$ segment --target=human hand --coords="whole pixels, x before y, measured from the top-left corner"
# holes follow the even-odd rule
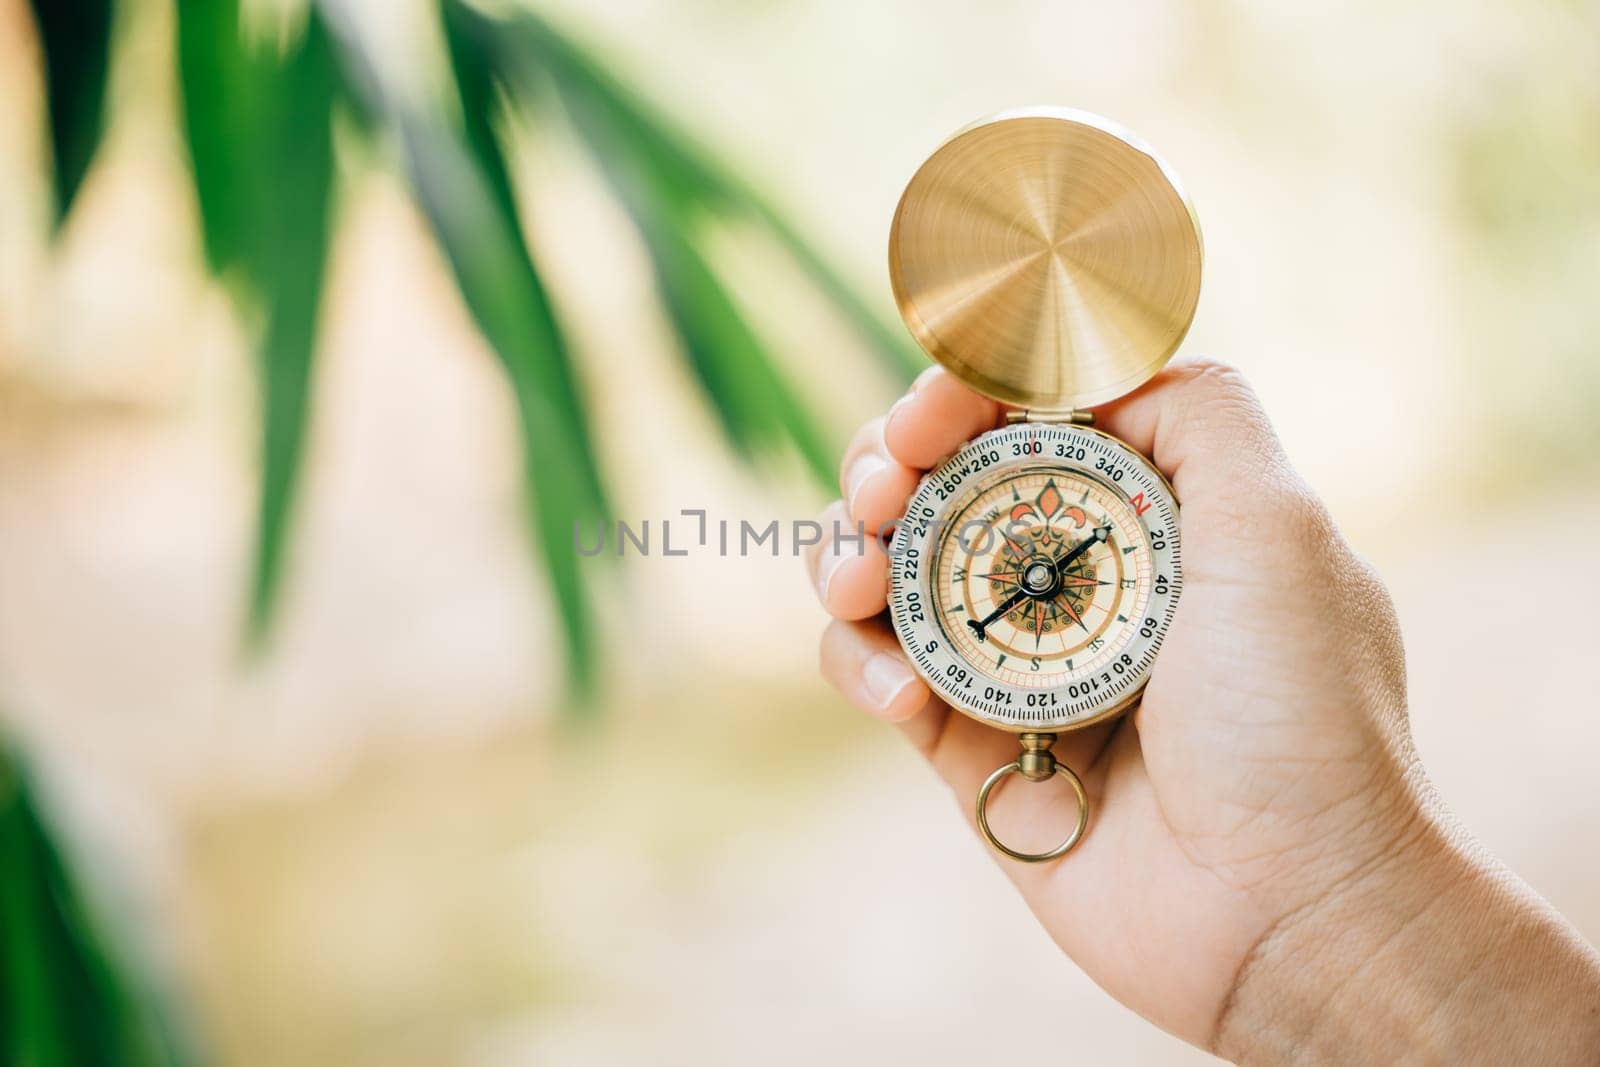
[[[1410,1053],[1473,1060],[1538,1052],[1542,1062],[1591,1062],[1600,1055],[1600,958],[1556,913],[1474,847],[1434,802],[1411,742],[1407,721],[1403,652],[1394,610],[1381,581],[1341,538],[1324,508],[1293,470],[1246,381],[1214,362],[1175,363],[1138,392],[1097,411],[1097,425],[1151,458],[1170,480],[1183,510],[1184,584],[1181,601],[1139,708],[1123,719],[1063,735],[1055,753],[1081,775],[1095,811],[1088,835],[1063,861],[1037,866],[1000,861],[1050,935],[1095,981],[1146,1018],[1196,1045],[1237,1058],[1391,1062]],[[1016,737],[952,711],[915,674],[886,622],[887,556],[869,538],[863,552],[826,536],[807,560],[824,606],[835,618],[821,641],[823,674],[863,710],[898,724],[953,789],[972,822],[971,799],[988,773],[1015,757]],[[1003,409],[935,367],[883,418],[863,426],[843,458],[843,500],[823,512],[824,531],[863,524],[870,533],[899,517],[922,474],[973,436],[1001,424]],[[1014,782],[991,799],[990,820],[1023,849],[1050,845],[1075,816],[1073,802],[1055,789]]]

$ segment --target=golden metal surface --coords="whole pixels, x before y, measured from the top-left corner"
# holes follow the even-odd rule
[[[982,785],[976,799],[976,820],[981,834],[992,847],[1015,860],[1032,863],[1054,860],[1072,849],[1081,839],[1087,827],[1089,807],[1086,791],[1081,780],[1070,768],[1056,760],[1050,749],[1057,737],[1051,733],[1029,732],[1020,735],[1019,739],[1024,751],[1018,759],[995,770]],[[1028,853],[1015,850],[999,840],[989,824],[987,809],[990,795],[1000,782],[1013,773],[1019,773],[1032,782],[1045,781],[1056,775],[1066,778],[1077,798],[1078,814],[1075,825],[1068,837],[1055,847],[1043,853]]]
[[[1152,376],[1168,361],[1189,328],[1198,300],[1203,252],[1198,221],[1173,172],[1138,137],[1095,115],[1066,109],[1036,108],[1003,113],[964,129],[939,148],[913,176],[896,209],[890,240],[890,275],[897,303],[913,335],[932,357],[973,388],[1008,404],[1047,411],[1087,407],[1124,395]]]

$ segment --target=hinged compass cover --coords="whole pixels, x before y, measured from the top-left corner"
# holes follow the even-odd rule
[[[896,209],[890,237],[890,275],[897,303],[913,335],[932,357],[973,388],[1006,403],[1038,411],[1094,406],[1127,393],[1154,375],[1169,360],[1190,326],[1198,300],[1203,252],[1198,220],[1174,173],[1137,137],[1103,118],[1070,109],[1036,108],[1006,112],[968,127],[943,144],[913,176]]]

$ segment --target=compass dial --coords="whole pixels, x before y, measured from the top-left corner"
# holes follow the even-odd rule
[[[972,715],[1015,730],[1040,730],[1082,725],[1124,709],[1139,695],[1172,616],[1181,589],[1177,507],[1164,480],[1147,462],[1115,439],[1084,427],[1022,424],[984,434],[932,472],[919,488],[889,548],[892,560],[890,608],[897,632],[918,668],[948,701]]]

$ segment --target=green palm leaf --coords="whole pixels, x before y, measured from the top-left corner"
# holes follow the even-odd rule
[[[242,303],[265,322],[257,351],[261,393],[261,477],[249,629],[252,639],[264,637],[272,616],[309,417],[312,360],[329,238],[334,169],[331,118],[340,89],[327,32],[314,9],[299,39],[282,52],[244,40],[237,0],[179,0],[178,51],[185,124],[207,256],[212,269],[232,282]]]
[[[335,106],[350,106],[363,117],[362,132],[392,132],[404,157],[404,168],[470,312],[507,373],[518,402],[532,523],[561,614],[571,676],[582,685],[592,676],[590,607],[574,527],[608,513],[593,437],[566,336],[525,236],[503,144],[492,121],[501,95],[524,97],[549,76],[645,240],[666,314],[695,377],[728,436],[743,455],[793,444],[820,482],[831,481],[832,444],[771,357],[702,249],[709,222],[718,217],[754,218],[788,251],[902,377],[922,364],[902,338],[864,305],[832,267],[769,202],[651,111],[582,52],[532,15],[493,20],[457,0],[442,0],[445,34],[459,108],[454,118],[410,106],[381,82],[366,44],[338,5],[313,6],[303,34],[287,48],[258,47],[245,38],[237,0],[179,0],[179,59],[185,122],[208,262],[263,330],[258,349],[262,386],[262,479],[250,616],[252,637],[266,633],[275,603],[310,406],[311,365],[328,239],[333,176],[330,118]]]
[[[101,141],[112,21],[112,0],[34,0],[32,5],[43,53],[46,78],[46,95],[53,162],[54,220],[58,228],[67,215]]]
[[[523,10],[502,21],[477,11],[462,0],[444,0],[445,16],[459,27],[458,32],[479,38],[500,67],[528,93],[543,74],[553,78],[566,98],[586,100],[594,116],[603,116],[618,141],[649,160],[661,189],[676,201],[752,219],[764,226],[858,331],[891,373],[906,380],[926,366],[926,360],[898,327],[890,325],[861,298],[857,290],[773,202],[606,71],[604,67],[546,21]]]
[[[591,691],[594,679],[592,621],[576,540],[578,527],[604,521],[609,512],[584,403],[579,393],[566,339],[525,239],[503,151],[490,122],[495,109],[495,88],[472,42],[450,32],[447,39],[465,125],[465,143],[438,135],[431,154],[436,166],[429,168],[414,138],[409,138],[411,169],[419,199],[450,262],[460,290],[480,328],[505,367],[517,399],[524,449],[523,464],[536,540],[552,584],[565,635],[569,678],[581,696]],[[445,186],[438,163],[453,159],[456,180]]]
[[[505,371],[517,400],[531,525],[556,601],[563,629],[569,679],[579,697],[591,690],[594,678],[592,613],[576,539],[579,526],[603,520],[609,511],[590,428],[568,346],[543,280],[525,239],[505,156],[492,125],[496,91],[471,42],[450,37],[450,58],[461,109],[461,123],[402,103],[384,84],[361,36],[353,31],[337,34],[348,83],[357,90],[361,106],[397,132],[404,170],[420,207],[444,253],[464,302]]]
[[[654,270],[658,292],[689,365],[736,451],[748,455],[772,450],[787,434],[822,484],[832,480],[832,453],[825,439],[696,244],[700,209],[678,186],[674,157],[639,153],[624,124],[617,123],[588,96],[572,99],[572,112],[600,159],[603,171],[642,236]]]
[[[787,436],[822,483],[831,481],[832,449],[804,404],[783,377],[699,247],[707,215],[719,211],[758,212],[757,204],[731,173],[714,165],[707,155],[633,101],[623,89],[542,22],[530,15],[505,21],[488,18],[457,0],[446,0],[446,21],[455,37],[478,42],[481,57],[511,89],[525,98],[537,92],[541,78],[551,76],[579,129],[640,232],[652,262],[663,304],[693,373],[732,443],[742,454],[768,449]]]
[[[665,309],[699,383],[710,398],[733,447],[742,454],[771,450],[787,434],[821,484],[829,484],[834,476],[834,450],[790,385],[782,377],[738,307],[687,234],[692,230],[666,203],[649,204],[642,198],[649,193],[637,191],[624,198],[646,242]]]
[[[579,393],[567,343],[555,315],[544,284],[525,241],[516,201],[502,147],[490,121],[496,110],[496,89],[488,64],[474,40],[456,31],[455,22],[445,21],[451,64],[460,99],[470,162],[493,199],[491,206],[525,283],[527,303],[523,308],[540,343],[529,350],[499,351],[521,395],[526,381],[560,414],[560,436],[571,442],[570,459],[577,469],[576,479],[584,484],[584,504],[598,516],[608,511],[584,404]],[[489,334],[488,324],[480,318],[480,325]]]
[[[36,803],[31,782],[13,751],[0,741],[0,913],[0,1061],[42,1067],[72,1067],[79,1064],[116,1064],[138,1067],[178,1063],[182,1058],[156,1005],[139,994],[122,969],[117,953],[89,912],[81,890]]]
[[[570,677],[581,693],[593,682],[592,625],[575,539],[576,524],[605,515],[592,449],[577,405],[570,397],[571,382],[557,369],[565,365],[565,350],[539,278],[484,175],[460,141],[434,126],[406,119],[402,135],[408,171],[420,203],[446,255],[466,304],[507,371],[517,397],[534,529],[560,611],[565,636]]]

